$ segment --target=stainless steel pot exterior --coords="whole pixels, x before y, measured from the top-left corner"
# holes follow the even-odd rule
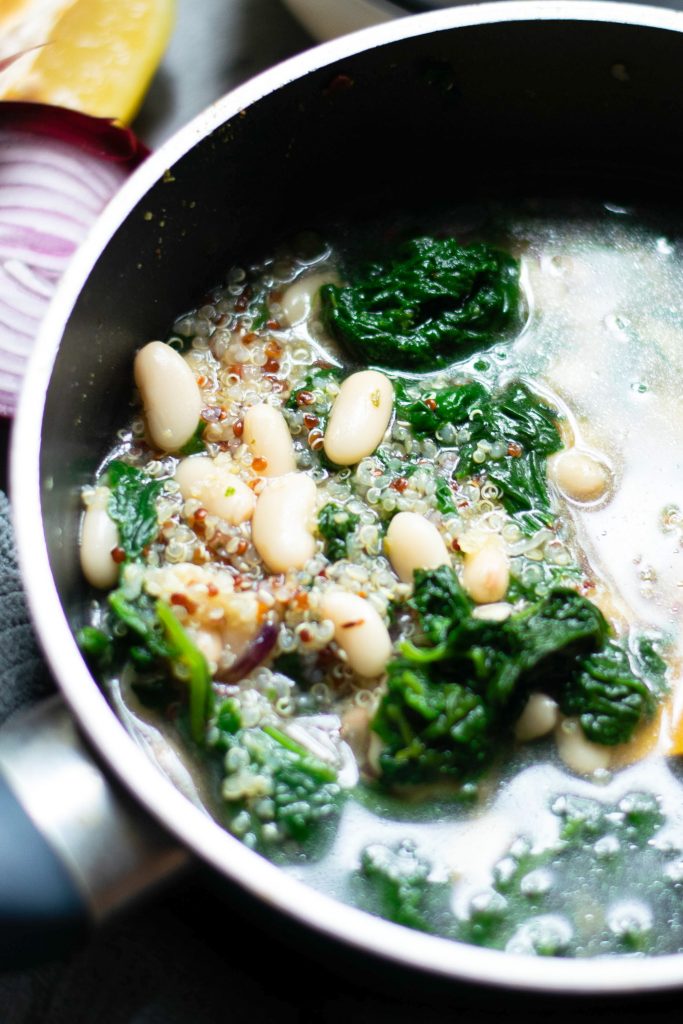
[[[655,186],[658,199],[682,164],[683,144],[683,15],[658,9],[578,0],[551,4],[539,1],[464,7],[390,23],[326,45],[275,68],[220,101],[152,156],[117,195],[72,265],[51,308],[30,367],[12,444],[12,492],[21,562],[36,627],[54,673],[82,727],[121,780],[170,831],[219,870],[265,900],[328,935],[401,963],[458,979],[541,991],[622,992],[661,989],[683,983],[683,956],[586,962],[523,958],[460,945],[400,928],[313,892],[241,845],[187,800],[153,766],[120,725],[82,661],[69,626],[82,620],[87,595],[77,565],[79,490],[92,476],[127,416],[132,351],[150,338],[163,336],[177,311],[193,306],[233,263],[266,251],[290,231],[398,208],[407,213],[438,197],[458,201],[475,187],[490,197],[513,185],[526,193],[541,187],[582,189],[589,179],[614,196],[633,177]]]

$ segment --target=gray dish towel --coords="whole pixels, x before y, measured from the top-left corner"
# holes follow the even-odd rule
[[[54,687],[41,658],[28,617],[15,557],[8,499],[0,490],[0,604],[2,627],[0,631],[0,724],[15,711],[34,702],[50,693]]]

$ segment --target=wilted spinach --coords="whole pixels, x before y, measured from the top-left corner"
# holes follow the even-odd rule
[[[318,516],[318,531],[325,540],[326,553],[329,560],[334,562],[347,557],[348,553],[348,539],[360,521],[360,516],[351,512],[336,503],[328,502],[321,510]]]
[[[213,704],[213,690],[206,660],[193,643],[170,607],[161,600],[154,601],[145,593],[131,600],[120,587],[108,595],[108,609],[100,628],[86,627],[78,633],[79,645],[90,660],[101,667],[120,672],[127,663],[137,671],[132,684],[142,703],[166,709],[185,688],[187,699],[190,735],[198,743],[203,742],[206,724],[210,716]],[[169,676],[168,667],[175,677]]]
[[[517,320],[519,315],[519,265],[512,256],[491,246],[480,244],[462,248],[453,238],[420,237],[407,241],[385,259],[351,269],[349,286],[324,285],[321,291],[323,320],[332,334],[359,363],[398,368],[432,369],[459,358],[473,347],[489,345]]]
[[[394,847],[375,842],[362,851],[360,866],[352,881],[354,892],[363,908],[395,922],[422,931],[440,930],[439,925],[447,926],[453,919],[450,907],[451,887],[448,882],[434,882],[430,880],[431,864],[418,854],[413,844],[406,840]]]
[[[249,845],[272,847],[284,839],[293,839],[302,844],[321,839],[324,823],[333,821],[338,815],[342,794],[335,767],[322,761],[291,737],[272,725],[245,726],[239,698],[232,697],[224,701],[217,710],[212,745],[221,756],[224,774],[222,794],[228,808],[230,825]]]
[[[517,516],[525,529],[533,530],[552,521],[551,507],[547,481],[547,458],[563,446],[557,423],[559,414],[533,394],[526,384],[515,380],[496,395],[477,381],[426,391],[417,398],[411,398],[402,380],[395,383],[397,402],[397,417],[406,421],[420,434],[433,435],[448,423],[463,436],[457,439],[458,460],[455,475],[460,481],[474,476],[492,482],[500,491],[502,503],[508,512]]]
[[[578,716],[584,733],[593,742],[610,745],[627,741],[640,721],[651,716],[664,687],[665,663],[654,649],[650,639],[641,637],[632,655],[622,646],[612,641],[586,659],[579,672],[572,677],[562,694],[561,707],[565,713]]]
[[[112,460],[107,469],[107,477],[111,492],[108,508],[109,515],[118,527],[119,543],[127,558],[133,560],[139,558],[145,547],[155,539],[158,531],[158,522],[156,508],[156,500],[163,486],[163,482],[152,478],[141,470],[119,460]]]
[[[387,687],[371,726],[385,744],[379,758],[382,782],[390,787],[475,778],[487,768],[534,688],[554,695],[566,713],[577,714],[588,737],[609,745],[629,738],[638,723],[651,715],[662,686],[663,664],[654,650],[632,667],[619,644],[609,637],[608,625],[598,607],[571,589],[559,588],[500,623],[473,617],[473,605],[450,566],[430,571],[416,571],[414,593],[409,603],[416,613],[425,639],[422,643],[403,642],[387,668]]]

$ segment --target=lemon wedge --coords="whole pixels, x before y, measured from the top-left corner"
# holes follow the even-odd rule
[[[0,4],[0,63],[19,53],[23,55],[0,71],[0,99],[33,101],[72,108],[94,116],[113,118],[126,125],[136,113],[167,45],[174,24],[174,0],[3,0]]]

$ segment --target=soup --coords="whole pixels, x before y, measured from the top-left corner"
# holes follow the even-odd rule
[[[469,207],[404,225],[303,235],[256,265],[233,268],[197,309],[178,318],[165,342],[143,344],[134,363],[140,404],[86,492],[81,551],[85,576],[99,593],[79,640],[125,724],[176,783],[239,838],[311,884],[410,927],[535,956],[664,953],[683,949],[680,789],[671,766],[680,744],[676,690],[681,576],[675,563],[683,517],[676,503],[683,292],[679,242],[655,221],[614,206],[522,203],[515,207]]]

